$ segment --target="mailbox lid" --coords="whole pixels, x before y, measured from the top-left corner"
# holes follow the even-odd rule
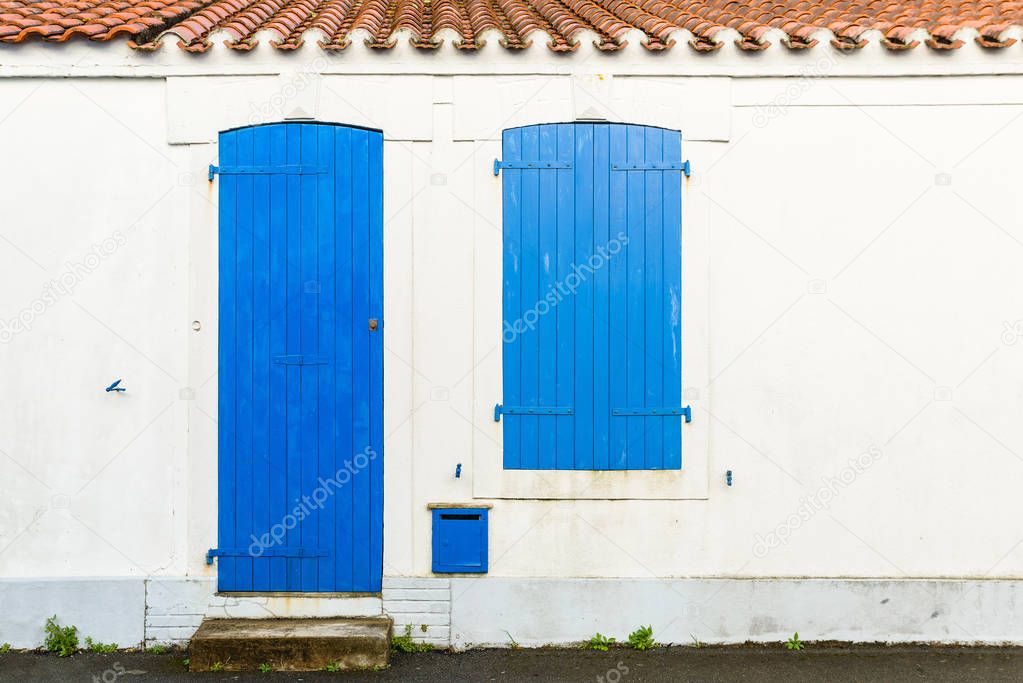
[[[488,508],[464,508],[432,508],[433,544],[433,573],[486,573],[488,569]]]

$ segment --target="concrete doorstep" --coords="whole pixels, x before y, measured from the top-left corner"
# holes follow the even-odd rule
[[[262,665],[277,671],[318,671],[330,666],[340,670],[374,669],[387,666],[390,648],[391,618],[382,617],[363,617],[307,619],[208,619],[202,623],[189,646],[189,671],[258,671]]]

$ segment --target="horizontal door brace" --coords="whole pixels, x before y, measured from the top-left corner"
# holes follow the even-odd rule
[[[325,166],[313,165],[253,165],[219,166],[210,164],[208,174],[208,180],[212,182],[215,174],[228,175],[244,175],[248,174],[263,175],[281,174],[290,175],[307,175],[328,173],[329,169]]]
[[[691,171],[690,162],[687,160],[683,162],[656,162],[634,163],[618,163],[612,164],[612,170],[617,171],[654,171],[679,170],[683,172],[686,177],[689,177]]]
[[[265,547],[254,544],[256,551],[252,550],[253,546],[246,548],[216,548],[208,550],[206,556],[206,565],[212,565],[214,557],[247,557],[255,559],[261,557],[293,557],[297,558],[310,557],[330,557],[330,552],[324,549],[297,547]]]
[[[692,418],[690,405],[682,407],[644,408],[629,409],[612,409],[612,416],[656,416],[660,417],[681,416],[685,416],[685,422],[690,423]]]
[[[315,356],[297,355],[285,355],[281,356],[276,356],[272,358],[273,364],[284,365],[327,365],[329,361],[323,358]]]
[[[574,415],[574,408],[570,406],[504,406],[501,404],[496,404],[494,412],[494,422],[500,422],[501,414],[512,415],[532,415],[536,416],[555,415]]]
[[[499,175],[501,169],[571,169],[573,166],[572,162],[550,161],[542,161],[538,160],[532,161],[502,161],[495,158],[494,165],[494,176]]]

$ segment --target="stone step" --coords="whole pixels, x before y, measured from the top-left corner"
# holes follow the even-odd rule
[[[191,640],[189,648],[189,667],[191,671],[256,671],[265,664],[275,671],[311,671],[323,669],[329,665],[338,667],[342,670],[369,669],[387,666],[390,648],[391,618],[381,617],[366,617],[287,619],[206,619]]]

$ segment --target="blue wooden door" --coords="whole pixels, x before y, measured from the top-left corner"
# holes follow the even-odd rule
[[[502,159],[498,166],[503,178],[503,402],[494,417],[503,420],[505,469],[678,469],[682,466],[681,423],[689,418],[689,408],[681,405],[681,190],[683,169],[680,132],[647,126],[601,123],[538,124],[504,131]]]
[[[381,589],[383,480],[382,389],[382,134],[377,131],[334,125],[287,123],[241,128],[219,134],[219,190],[219,545],[208,557],[219,556],[218,585],[220,591],[375,592]]]

